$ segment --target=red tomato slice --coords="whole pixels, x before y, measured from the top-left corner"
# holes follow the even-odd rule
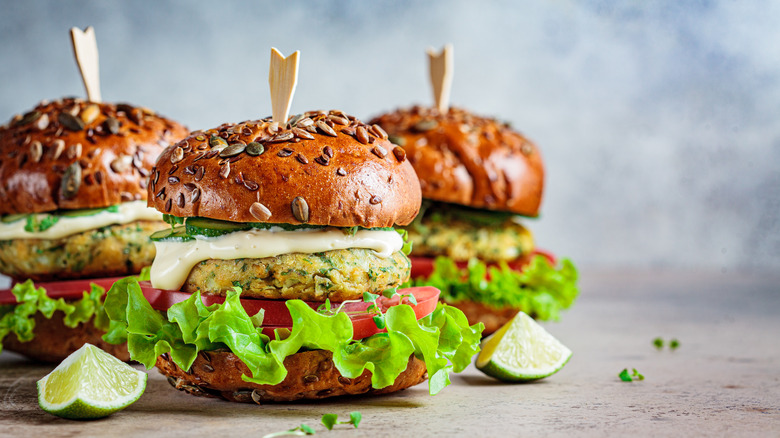
[[[427,277],[430,276],[433,270],[435,257],[417,256],[409,256],[412,263],[411,278]],[[535,249],[532,253],[511,261],[507,263],[510,268],[517,271],[522,271],[524,267],[530,263],[532,258],[538,255],[544,256],[552,266],[556,265],[557,261],[553,254],[545,250],[539,249]],[[457,261],[456,264],[459,268],[463,269],[467,267],[468,261]],[[490,262],[487,266],[498,266],[498,263]]]
[[[273,337],[273,330],[283,328],[292,329],[292,318],[285,304],[286,300],[278,300],[251,298],[241,298],[241,303],[249,316],[257,314],[260,310],[264,310],[263,325],[263,333]],[[388,308],[399,304],[399,295],[413,295],[417,301],[417,305],[412,305],[416,318],[420,319],[430,314],[435,310],[440,292],[436,288],[425,286],[397,290],[398,294],[389,299],[381,296],[377,302],[383,314]],[[164,311],[179,302],[186,300],[192,295],[188,292],[164,290],[152,287],[150,281],[140,282],[143,294],[154,309]],[[365,313],[349,315],[353,325],[353,339],[361,339],[387,330],[377,328],[373,320],[373,315]],[[341,311],[348,312],[365,312],[370,304],[362,301],[356,302],[347,302],[341,307]],[[224,303],[225,297],[202,293],[201,298],[204,305],[209,306],[216,303]],[[316,309],[323,303],[305,301],[312,309]],[[331,308],[339,308],[341,302],[331,302]],[[404,298],[404,304],[409,304],[408,299]]]
[[[35,288],[43,287],[50,298],[55,299],[62,298],[66,300],[73,299],[81,299],[84,291],[89,292],[93,283],[107,290],[112,286],[114,282],[123,277],[112,277],[108,278],[101,278],[72,280],[48,282],[34,282]],[[11,289],[2,289],[0,292],[0,305],[17,303],[16,298],[11,292]]]

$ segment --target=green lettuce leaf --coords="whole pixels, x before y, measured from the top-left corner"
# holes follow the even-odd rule
[[[44,288],[36,288],[30,279],[25,282],[16,284],[12,290],[18,303],[0,306],[0,353],[3,349],[2,341],[7,335],[14,333],[21,342],[27,342],[33,339],[35,326],[34,315],[39,312],[49,320],[56,311],[63,312],[64,324],[71,329],[81,323],[93,320],[94,325],[103,330],[108,330],[111,324],[106,314],[102,303],[105,291],[102,287],[92,284],[90,291],[84,291],[81,299],[67,302],[61,298],[55,300],[49,297]]]
[[[467,268],[460,269],[452,259],[445,257],[437,257],[434,262],[434,269],[429,277],[412,280],[402,287],[415,286],[432,286],[440,289],[443,300],[453,303],[464,300],[478,301],[496,307],[515,307],[540,320],[559,320],[560,311],[571,306],[578,295],[577,281],[578,275],[573,263],[567,259],[562,260],[561,267],[557,269],[551,265],[545,257],[537,255],[522,272],[515,271],[503,263],[497,267],[488,268],[486,264],[476,259],[469,260]],[[489,272],[490,280],[486,278]]]
[[[200,351],[227,348],[246,364],[251,373],[242,377],[245,381],[260,384],[279,384],[288,375],[283,363],[285,358],[302,350],[320,349],[332,352],[335,366],[344,377],[356,378],[366,370],[372,372],[372,386],[377,389],[389,386],[406,368],[410,355],[414,354],[425,361],[429,375],[429,391],[433,396],[449,383],[449,370],[463,371],[478,351],[483,324],[469,326],[465,317],[459,310],[439,303],[432,314],[418,321],[410,305],[393,306],[386,313],[387,331],[358,341],[352,340],[353,328],[349,317],[344,313],[329,315],[319,313],[300,300],[285,301],[293,322],[289,336],[271,340],[246,312],[240,302],[240,288],[228,292],[224,303],[204,306],[199,291],[185,301],[174,305],[165,313],[154,310],[144,298],[136,278],[127,278],[115,283],[108,293],[105,303],[107,313],[115,328],[103,337],[107,342],[116,343],[126,339],[131,357],[151,369],[160,354],[169,353],[174,363],[187,371]]]

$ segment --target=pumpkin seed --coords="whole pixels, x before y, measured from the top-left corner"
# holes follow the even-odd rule
[[[235,156],[241,154],[246,149],[246,145],[242,143],[234,143],[226,148],[222,149],[219,155],[222,158],[226,158]]]
[[[245,151],[248,155],[253,156],[258,156],[264,153],[265,149],[263,145],[263,144],[256,142],[250,142],[246,147]]]
[[[74,162],[66,168],[61,184],[60,191],[62,198],[67,199],[73,198],[79,190],[82,178],[81,166],[78,162]]]
[[[65,112],[61,112],[58,116],[58,120],[61,125],[68,129],[72,131],[80,131],[84,129],[85,125],[83,121],[75,116],[69,113]]]

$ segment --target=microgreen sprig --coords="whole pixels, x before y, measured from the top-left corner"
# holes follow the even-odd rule
[[[284,436],[300,436],[313,435],[317,432],[313,428],[305,424],[302,424],[295,428],[283,431],[276,432],[269,434],[264,435],[263,438],[272,438]]]
[[[632,368],[632,372],[630,374],[627,368],[623,370],[617,376],[624,382],[631,382],[635,380],[640,381],[644,380],[645,377],[634,368]]]
[[[341,424],[352,424],[356,428],[357,428],[362,418],[362,414],[358,411],[350,412],[350,419],[347,421],[338,421],[338,414],[327,414],[323,415],[321,419],[321,423],[329,430],[333,429],[334,425]]]

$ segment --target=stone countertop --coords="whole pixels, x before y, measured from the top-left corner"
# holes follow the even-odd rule
[[[391,395],[376,397],[356,397],[309,403],[253,405],[198,398],[173,390],[162,376],[152,369],[145,395],[130,407],[103,420],[80,422],[58,419],[37,408],[35,382],[53,368],[34,364],[8,352],[0,354],[0,436],[219,436],[261,437],[267,433],[288,429],[303,423],[313,426],[322,437],[443,436],[619,436],[634,435],[779,436],[780,424],[780,274],[737,274],[716,272],[604,271],[582,273],[581,298],[559,323],[546,323],[544,327],[574,351],[572,359],[559,374],[532,384],[504,384],[486,377],[472,367],[452,378],[453,384],[434,397],[428,396],[425,384]],[[323,413],[336,413],[345,418],[353,410],[362,412],[363,421],[357,430],[345,425],[330,433],[318,423]],[[623,368],[637,368],[646,378],[642,382],[621,382],[617,375]],[[654,349],[653,338],[678,339],[681,346],[675,351]]]

